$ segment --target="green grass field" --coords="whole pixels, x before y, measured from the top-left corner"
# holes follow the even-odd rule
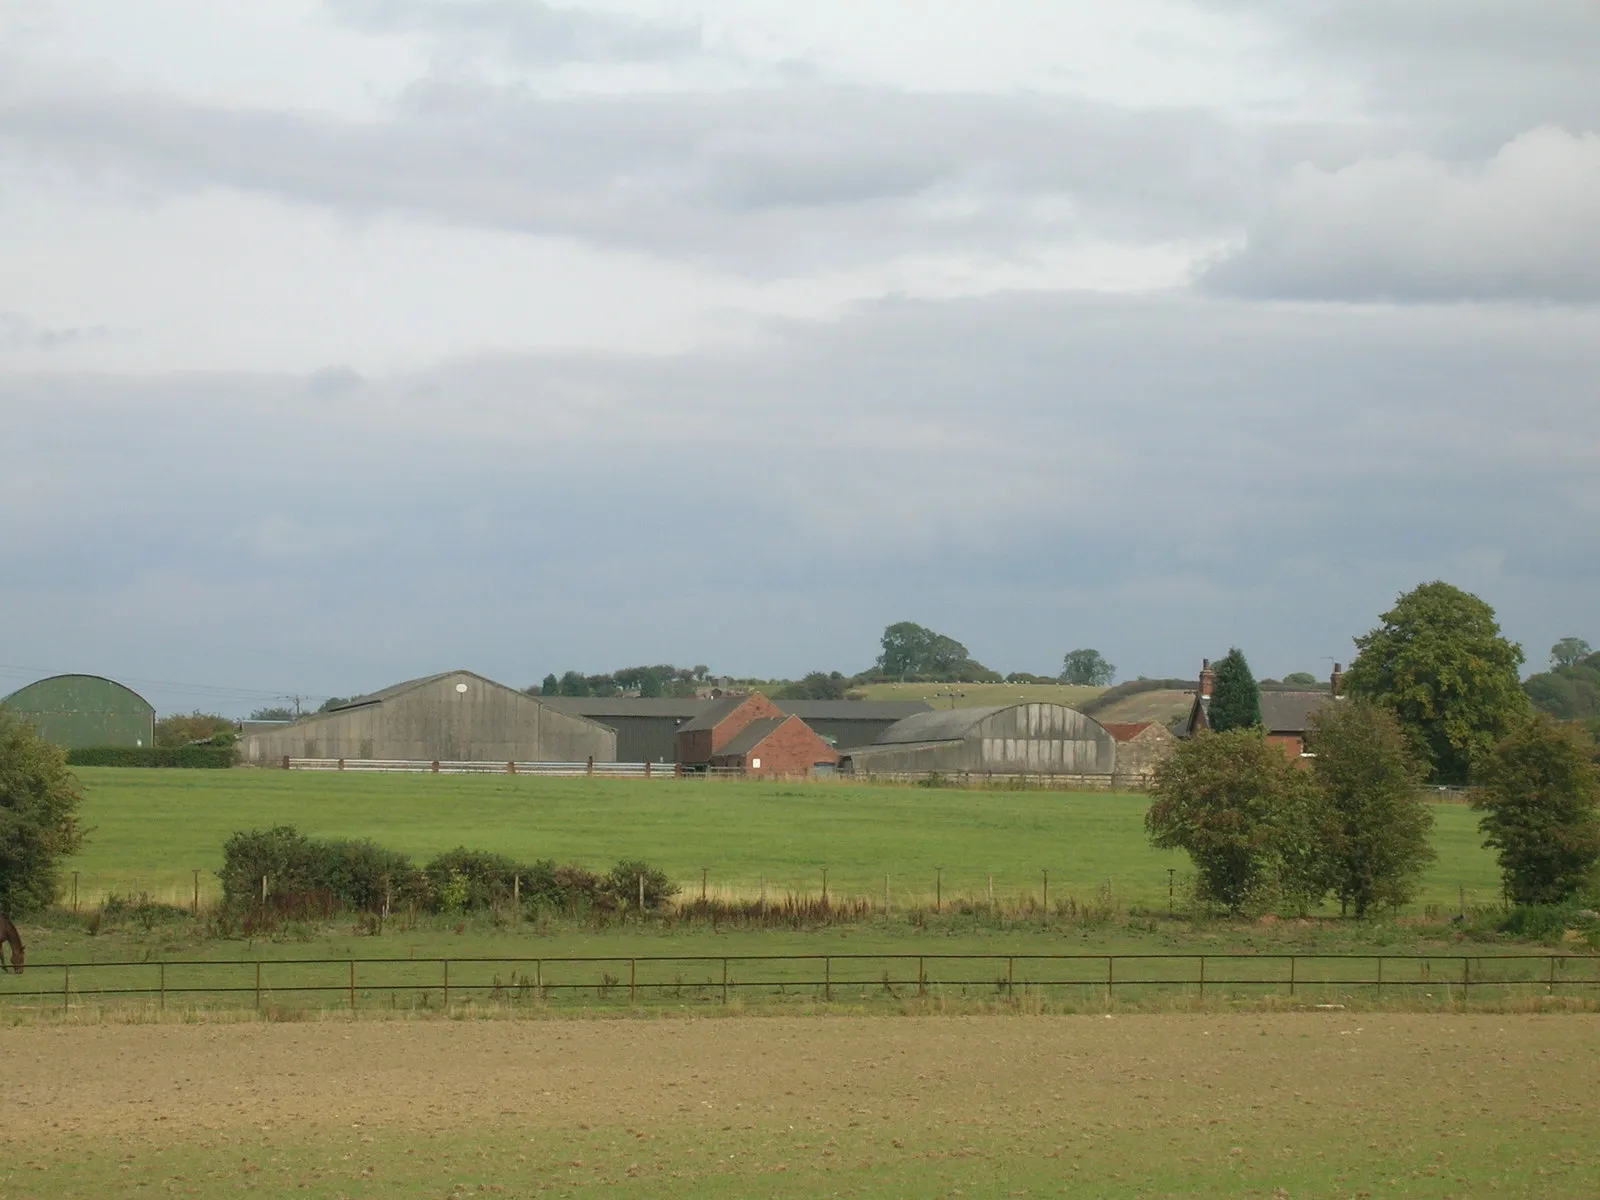
[[[1075,708],[1103,693],[1105,688],[1070,685],[1005,683],[993,684],[884,683],[865,685],[851,690],[862,694],[865,699],[876,701],[925,701],[936,708],[995,706],[1025,702],[1056,703]]]
[[[642,858],[662,866],[696,896],[704,867],[713,893],[754,895],[764,882],[769,895],[819,893],[826,867],[830,894],[881,897],[887,874],[894,905],[931,902],[940,871],[944,898],[986,897],[991,875],[1000,901],[1040,894],[1048,870],[1052,903],[1071,896],[1086,902],[1108,887],[1116,906],[1166,907],[1170,867],[1181,881],[1189,869],[1184,855],[1150,850],[1143,831],[1144,798],[1125,794],[984,791],[747,782],[586,780],[499,776],[374,775],[267,771],[162,771],[102,768],[81,770],[90,841],[67,869],[79,872],[79,899],[91,904],[110,891],[186,903],[198,868],[204,897],[214,895],[223,842],[235,831],[287,823],[317,837],[368,838],[421,859],[459,845],[531,859],[551,858],[603,869],[622,858]],[[1454,906],[1463,888],[1469,905],[1498,899],[1498,873],[1477,832],[1474,814],[1460,805],[1435,805],[1437,855],[1416,905]]]

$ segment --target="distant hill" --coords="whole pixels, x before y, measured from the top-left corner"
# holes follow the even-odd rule
[[[1082,711],[1102,723],[1156,723],[1168,726],[1187,718],[1193,702],[1194,682],[1180,679],[1148,679],[1128,682],[1107,690],[1083,706]]]

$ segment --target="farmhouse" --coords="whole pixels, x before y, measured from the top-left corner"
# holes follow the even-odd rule
[[[143,697],[120,683],[96,675],[64,674],[37,681],[7,696],[3,702],[30,723],[42,738],[68,749],[114,746],[123,747],[153,746],[155,710]]]
[[[617,731],[619,761],[674,763],[678,730],[729,699],[692,699],[613,697],[540,697],[547,706],[606,725]],[[835,746],[850,746],[870,743],[901,718],[931,709],[925,702],[826,701],[773,699],[771,703],[781,712],[799,717],[818,735]]]
[[[1051,703],[1026,703],[1007,706],[970,708],[928,712],[906,718],[885,731],[874,744],[846,750],[840,768],[858,775],[923,775],[927,774],[1048,775],[1073,779],[1088,785],[1111,786],[1116,760],[1116,740],[1096,721],[1073,709]]]
[[[1328,688],[1318,689],[1292,689],[1267,685],[1259,689],[1262,723],[1268,741],[1280,746],[1291,760],[1307,757],[1306,739],[1316,713],[1337,700],[1342,690],[1342,665],[1335,663]],[[1189,737],[1210,726],[1207,717],[1216,679],[1208,660],[1203,660],[1195,696],[1184,734]]]
[[[400,683],[331,710],[275,729],[247,729],[238,743],[244,760],[268,766],[285,758],[372,759],[417,761],[550,762],[616,761],[617,735],[611,728],[551,707],[541,700],[468,671],[458,670]]]

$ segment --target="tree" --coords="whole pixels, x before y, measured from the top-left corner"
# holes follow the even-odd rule
[[[578,672],[571,670],[564,672],[558,683],[560,696],[568,697],[586,697],[591,695],[588,680]]]
[[[539,689],[540,694],[544,696],[558,696],[560,692],[560,682],[557,676],[552,671],[544,677]]]
[[[1586,640],[1576,637],[1564,637],[1552,646],[1549,660],[1551,670],[1577,666],[1594,652]]]
[[[1215,667],[1212,696],[1207,711],[1207,724],[1216,733],[1261,726],[1260,693],[1243,653],[1238,648],[1231,648],[1228,653]]]
[[[1479,821],[1486,847],[1496,850],[1507,892],[1517,904],[1550,904],[1564,901],[1581,892],[1600,857],[1600,786],[1593,761],[1594,741],[1581,727],[1559,722],[1545,714],[1537,714],[1520,723],[1479,762],[1472,805],[1483,814]]]
[[[1428,840],[1433,818],[1420,793],[1421,771],[1412,756],[1404,733],[1392,713],[1367,701],[1353,700],[1328,705],[1313,716],[1309,742],[1312,778],[1317,786],[1316,814],[1318,853],[1328,888],[1339,898],[1342,909],[1362,919],[1373,906],[1405,904],[1413,895],[1423,869],[1435,856]]]
[[[1308,806],[1309,779],[1256,729],[1237,729],[1224,733],[1202,732],[1184,742],[1157,767],[1145,822],[1152,846],[1186,851],[1196,866],[1198,898],[1223,905],[1233,915],[1264,901],[1286,880],[1287,852],[1306,840],[1304,816]],[[1291,890],[1304,893],[1297,878]]]
[[[1089,648],[1071,650],[1064,656],[1062,670],[1058,678],[1061,683],[1074,685],[1104,687],[1109,686],[1115,678],[1115,666],[1103,658],[1098,650]]]
[[[15,917],[38,911],[53,903],[59,891],[61,862],[81,847],[85,833],[76,816],[81,797],[77,779],[67,767],[65,751],[39,737],[32,727],[8,710],[0,706],[0,912]]]
[[[154,732],[155,745],[163,747],[178,747],[211,740],[221,734],[232,734],[237,726],[234,720],[215,714],[205,714],[197,711],[187,715],[176,714],[163,717],[155,723]]]
[[[1293,672],[1284,676],[1282,683],[1286,685],[1309,688],[1318,686],[1319,681],[1314,674],[1307,672]]]
[[[257,721],[293,722],[299,716],[295,710],[286,706],[267,706],[252,711],[249,720]]]
[[[834,700],[845,700],[848,681],[839,671],[828,672],[814,671],[807,674],[801,681],[788,685],[777,696],[783,699]]]
[[[1001,680],[999,675],[973,660],[965,646],[953,639],[911,622],[900,622],[886,628],[881,640],[882,651],[876,663],[878,671],[884,675],[902,678],[914,677],[943,681]]]
[[[1354,640],[1359,652],[1345,679],[1350,695],[1368,699],[1395,712],[1416,756],[1434,782],[1448,784],[1466,784],[1475,759],[1487,753],[1529,709],[1528,701],[1521,688],[1518,669],[1524,660],[1522,648],[1502,637],[1492,608],[1478,597],[1436,580],[1399,597],[1394,608],[1382,615],[1383,625]]]

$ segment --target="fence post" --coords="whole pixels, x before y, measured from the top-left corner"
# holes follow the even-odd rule
[[[354,958],[349,961],[349,1004],[351,1012],[354,1013],[356,1009],[356,966]]]
[[[1381,955],[1377,957],[1377,986],[1376,995],[1381,1001],[1383,982],[1383,973],[1384,959]]]
[[[1291,955],[1289,961],[1290,965],[1289,988],[1289,993],[1290,997],[1294,997],[1296,993],[1296,972],[1297,956]],[[1380,961],[1379,971],[1381,980],[1381,959]],[[1380,983],[1380,996],[1381,994],[1381,982]]]
[[[1008,997],[1014,994],[1014,957],[1008,957],[1007,990]]]
[[[433,760],[431,763],[431,769],[432,773],[440,773],[441,767],[439,760]]]
[[[447,1014],[449,1002],[449,959],[442,960],[443,970],[443,1009]]]
[[[159,964],[159,1011],[164,1012],[165,1004],[165,963],[164,961]]]
[[[822,870],[822,903],[825,910],[828,896],[827,887],[827,881],[828,871],[825,866]]]
[[[1106,989],[1106,1003],[1108,1008],[1112,1005],[1113,999],[1114,977],[1114,966],[1115,956],[1107,955]]]
[[[264,874],[261,881],[261,902],[263,907],[267,905],[268,885],[268,876]]]
[[[648,779],[652,778],[652,761],[646,760],[644,767],[644,777]]]
[[[594,772],[594,758],[592,755],[587,757],[586,771],[586,775],[592,776]]]
[[[919,977],[918,981],[919,985],[919,996],[924,997],[927,995],[927,978],[925,968],[925,959],[919,955],[918,965]]]
[[[281,768],[286,771],[290,769],[290,756],[284,755],[281,760]]]
[[[515,760],[512,760],[507,762],[507,774],[517,774]]]
[[[345,760],[342,756],[338,761],[337,770],[341,771],[345,771]]]
[[[76,915],[79,909],[78,890],[79,872],[75,870],[72,874],[72,903],[73,911]]]
[[[682,762],[675,762],[674,767],[674,778],[684,778],[684,768]]]
[[[254,964],[255,984],[255,1006],[258,1012],[261,1006],[262,987],[261,972],[261,963],[258,959]]]
[[[1201,997],[1205,995],[1206,975],[1206,957],[1203,955],[1199,957],[1199,989]]]
[[[513,892],[514,904],[520,906],[520,874],[514,874],[514,887]]]
[[[825,1002],[831,1001],[831,958],[824,955],[824,996]]]
[[[542,1004],[545,998],[544,996],[542,978],[542,959],[535,959],[535,987],[536,999]]]
[[[70,964],[63,964],[63,1012],[68,1011],[70,1004]]]
[[[198,898],[199,887],[198,883],[199,869],[193,869],[193,901],[192,910],[194,915],[198,916]]]

